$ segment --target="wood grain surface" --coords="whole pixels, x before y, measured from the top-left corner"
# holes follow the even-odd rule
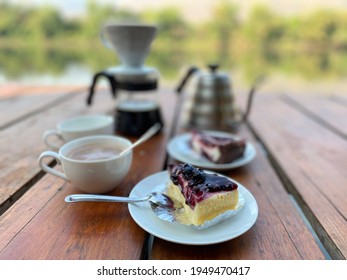
[[[347,107],[347,102],[343,102],[342,98],[338,96],[334,96],[296,95],[287,95],[282,97],[283,101],[291,105],[304,113],[314,119],[323,126],[331,130],[335,133],[347,139],[347,119],[346,115]]]
[[[114,103],[110,102],[110,97],[105,94],[99,94],[98,101],[93,107],[86,107],[86,92],[76,94],[74,93],[72,99],[68,98],[63,102],[58,102],[56,106],[47,108],[47,110],[40,110],[15,124],[4,129],[0,130],[0,180],[2,184],[2,188],[0,194],[0,213],[4,211],[9,206],[16,195],[21,195],[23,189],[25,191],[32,183],[40,173],[40,169],[37,162],[37,159],[41,152],[47,150],[43,142],[42,137],[43,133],[48,129],[55,128],[57,123],[62,120],[72,117],[90,113],[109,112],[113,111]],[[30,99],[26,99],[29,107],[31,103]]]
[[[85,203],[67,204],[64,200],[65,196],[72,193],[81,193],[75,187],[51,175],[45,175],[20,198],[0,219],[0,228],[4,229],[0,243],[0,259],[140,259],[147,240],[147,233],[135,224],[128,213],[127,205],[119,203]],[[162,132],[138,147],[134,150],[133,163],[127,177],[110,195],[127,196],[138,181],[156,172],[161,171],[165,164],[166,156],[165,146],[171,132],[175,101],[175,95],[170,91],[159,97],[160,102],[174,105],[162,111],[165,123],[165,127]],[[74,109],[77,114],[81,96],[69,103]],[[55,109],[51,109],[53,115],[62,115],[59,105]]]
[[[257,150],[257,156],[252,162],[242,167],[222,172],[226,175],[238,181],[252,193],[258,203],[259,215],[255,225],[241,236],[220,244],[201,246],[191,246],[172,243],[152,236],[140,228],[131,218],[126,204],[116,203],[79,203],[69,204],[64,201],[65,195],[81,192],[72,185],[39,169],[37,158],[42,151],[47,150],[42,140],[42,135],[47,129],[54,128],[59,121],[75,116],[92,113],[113,114],[117,100],[112,100],[108,90],[98,90],[92,107],[85,106],[87,91],[56,93],[46,90],[47,94],[28,94],[14,87],[7,87],[7,93],[13,91],[17,97],[9,96],[0,100],[0,259],[162,259],[279,259],[347,259],[347,184],[346,97],[341,95],[325,96],[310,96],[260,94],[256,96],[248,125],[242,127],[239,133],[253,143]],[[183,95],[179,99],[171,89],[160,89],[158,96],[165,124],[163,131],[135,149],[130,173],[110,195],[128,196],[133,187],[142,179],[166,168],[167,164],[175,161],[166,154],[166,143],[175,136],[185,131],[180,122]],[[53,167],[61,170],[61,165]],[[37,93],[40,89],[32,87]]]
[[[222,172],[228,176],[239,182],[249,190],[253,195],[257,202],[259,210],[259,215],[255,224],[249,231],[233,240],[220,244],[205,246],[190,246],[175,244],[154,237],[152,252],[150,258],[155,259],[265,259],[324,259],[323,255],[308,229],[291,201],[287,192],[272,168],[262,149],[248,131],[245,127],[244,129],[238,133],[256,145],[257,149],[257,155],[254,161],[245,166],[233,170]],[[203,231],[195,230],[197,237],[205,232]],[[173,226],[169,224],[168,227]]]
[[[347,254],[347,220],[347,178],[346,174],[347,158],[347,143],[345,139],[328,128],[317,119],[305,113],[294,105],[283,101],[282,96],[259,96],[255,101],[255,109],[251,116],[251,125],[262,142],[266,144],[266,148],[270,153],[287,182],[287,188],[295,196],[330,255],[334,258],[346,259]],[[314,113],[319,115],[319,110]]]

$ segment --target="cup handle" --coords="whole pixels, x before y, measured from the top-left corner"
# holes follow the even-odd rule
[[[105,34],[105,27],[103,27],[100,29],[99,36],[101,41],[104,46],[110,49],[113,49],[113,46],[112,45],[107,38]]]
[[[57,130],[51,129],[49,130],[48,130],[44,133],[43,138],[44,142],[47,146],[48,147],[55,150],[59,150],[60,148],[61,147],[49,141],[49,137],[54,135],[55,136],[62,141],[64,141],[64,140],[61,135]]]
[[[40,154],[38,161],[39,159],[39,164],[42,170],[53,175],[61,178],[69,182],[69,181],[65,174],[50,167],[45,163],[43,161],[44,158],[48,157],[52,157],[56,160],[59,165],[61,165],[61,162],[59,154],[50,151],[46,151]]]

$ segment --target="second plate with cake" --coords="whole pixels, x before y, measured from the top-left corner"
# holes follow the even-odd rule
[[[246,146],[244,152],[242,156],[228,163],[215,163],[202,156],[195,151],[193,149],[191,145],[192,133],[185,133],[175,137],[168,143],[167,150],[170,156],[176,160],[192,164],[192,165],[206,169],[217,170],[226,170],[239,167],[244,165],[248,163],[253,160],[256,154],[256,149],[250,142],[246,142]],[[226,137],[235,138],[236,136],[230,133],[218,131],[206,131],[204,133],[217,137]]]

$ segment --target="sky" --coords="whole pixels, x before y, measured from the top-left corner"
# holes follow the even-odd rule
[[[193,21],[205,20],[209,17],[211,9],[218,1],[216,0],[162,0],[97,0],[98,3],[107,3],[119,7],[125,7],[137,11],[147,9],[160,9],[166,6],[176,6],[181,8],[183,14],[187,20]],[[262,4],[268,5],[278,12],[285,15],[309,12],[317,8],[347,9],[347,0],[252,0],[242,1],[230,0],[231,2],[236,3],[240,8],[240,13],[242,17],[246,16],[253,5],[261,3]],[[87,0],[0,0],[0,2],[9,2],[20,3],[26,5],[37,5],[48,4],[58,7],[65,15],[70,16],[82,15],[85,10]]]

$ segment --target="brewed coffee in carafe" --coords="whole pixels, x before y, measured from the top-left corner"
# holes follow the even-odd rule
[[[153,98],[152,93],[140,92],[123,92],[119,94],[116,110],[116,130],[121,133],[128,135],[138,136],[144,133],[148,129],[156,123],[163,125],[162,119],[159,106],[157,102],[151,98]]]

